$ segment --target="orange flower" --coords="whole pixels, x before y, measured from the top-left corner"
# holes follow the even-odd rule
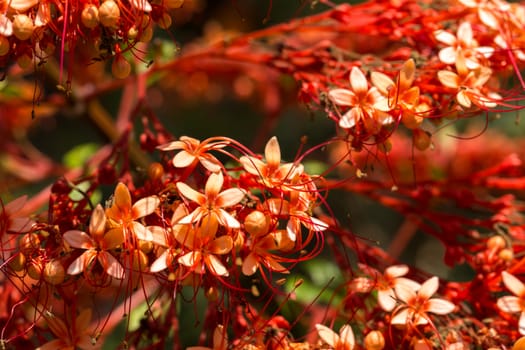
[[[371,80],[374,86],[387,98],[379,100],[374,106],[376,108],[382,111],[387,112],[398,107],[405,111],[412,111],[418,104],[420,92],[417,86],[412,86],[415,76],[415,64],[413,59],[408,59],[403,65],[398,76],[397,83],[394,83],[390,77],[380,72],[371,72]]]
[[[214,274],[220,276],[228,276],[229,274],[227,269],[216,255],[224,255],[229,253],[233,247],[233,239],[229,236],[222,236],[215,238],[218,227],[218,223],[215,217],[210,215],[203,218],[199,227],[194,230],[186,231],[180,231],[176,232],[176,239],[190,251],[183,255],[178,260],[179,263],[194,270],[198,273],[204,273],[204,265]]]
[[[100,203],[93,211],[89,226],[89,231],[91,236],[85,232],[77,230],[71,230],[64,233],[63,238],[71,247],[87,250],[83,253],[69,265],[67,272],[72,275],[79,274],[87,269],[96,259],[107,274],[121,280],[124,276],[124,269],[117,259],[111,254],[108,251],[116,248],[121,245],[124,241],[123,231],[119,229],[111,229],[106,234],[106,216]]]
[[[177,222],[183,224],[188,224],[196,222],[207,216],[213,216],[221,225],[231,229],[240,228],[240,223],[230,214],[224,209],[235,205],[244,198],[245,194],[240,188],[231,188],[220,192],[223,185],[224,179],[222,172],[218,172],[210,175],[206,183],[204,194],[196,191],[184,183],[180,182],[176,184],[177,188],[182,196],[191,201],[200,205],[191,213]]]
[[[60,319],[58,317],[46,315],[43,316],[46,321],[49,328],[56,337],[57,339],[52,340],[35,349],[37,350],[74,350],[78,348],[85,350],[93,350],[100,349],[102,345],[101,342],[93,344],[94,339],[90,334],[89,326],[90,324],[92,314],[90,309],[84,309],[79,314],[74,321],[72,327],[67,325]]]
[[[249,156],[241,156],[240,161],[246,171],[251,174],[259,177],[262,183],[266,186],[271,188],[281,186],[284,182],[289,182],[297,175],[303,173],[303,167],[301,164],[289,163],[281,164],[281,153],[279,144],[277,139],[274,135],[267,143],[265,147],[265,155],[266,163],[255,157]]]
[[[443,85],[457,91],[456,98],[457,102],[462,106],[469,109],[474,104],[481,108],[492,108],[497,106],[496,100],[501,100],[501,96],[494,92],[489,92],[484,94],[485,85],[492,75],[492,69],[485,67],[480,67],[475,70],[469,70],[466,65],[463,58],[459,56],[456,61],[456,67],[457,73],[446,70],[442,70],[438,72],[438,78]]]
[[[369,89],[366,77],[362,71],[358,67],[353,67],[350,74],[350,82],[351,90],[345,89],[334,89],[328,92],[329,97],[336,105],[352,107],[343,115],[339,121],[339,126],[346,129],[354,128],[361,120],[364,124],[366,129],[370,132],[376,130],[378,126],[391,123],[394,121],[388,114],[381,111],[374,106],[384,99],[375,86]]]
[[[225,147],[228,143],[227,141],[215,142],[211,142],[207,140],[201,143],[199,140],[186,136],[181,136],[178,141],[174,141],[157,147],[159,149],[164,151],[177,150],[182,150],[176,154],[172,161],[173,165],[178,168],[184,168],[192,166],[198,161],[208,170],[213,173],[219,172],[223,166],[220,161],[208,152],[212,150],[216,150]]]
[[[398,325],[412,325],[410,326],[424,325],[429,323],[429,317],[427,313],[433,313],[441,315],[447,314],[453,311],[455,307],[452,303],[446,300],[431,297],[437,290],[439,286],[439,282],[437,277],[432,277],[423,283],[417,291],[405,284],[396,284],[395,291],[398,298],[403,304],[399,306],[394,310],[391,324]]]
[[[151,241],[152,237],[151,231],[141,223],[136,220],[151,214],[154,212],[160,203],[158,196],[150,196],[139,200],[134,204],[132,206],[131,196],[129,190],[125,184],[119,183],[114,191],[113,204],[110,208],[106,209],[106,214],[110,222],[110,226],[122,229],[125,237],[130,238],[127,234],[132,233],[136,238],[148,241]]]
[[[373,268],[363,264],[360,264],[360,268],[372,277],[373,281],[360,283],[360,284],[377,290],[377,296],[378,302],[382,309],[386,311],[392,311],[396,305],[395,287],[399,285],[403,285],[412,290],[418,290],[421,286],[420,284],[410,279],[402,277],[408,273],[409,269],[407,265],[394,265],[386,268],[383,274]],[[359,285],[358,280],[364,277],[357,277],[355,285]],[[370,290],[360,290],[367,293]]]
[[[316,328],[318,332],[320,338],[334,350],[350,350],[354,349],[355,345],[355,338],[351,327],[347,324],[343,325],[340,330],[338,335],[331,329],[325,326],[320,324],[316,324]]]

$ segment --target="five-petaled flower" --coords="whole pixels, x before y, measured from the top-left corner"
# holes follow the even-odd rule
[[[216,237],[218,226],[217,217],[209,215],[204,217],[200,222],[198,227],[192,230],[186,231],[177,231],[175,238],[186,248],[187,252],[178,258],[178,262],[183,265],[190,268],[195,272],[201,274],[205,272],[204,266],[213,274],[219,276],[229,276],[228,270],[217,256],[227,254],[233,249],[233,240],[231,236],[227,235]]]
[[[382,125],[394,122],[390,115],[374,107],[384,98],[376,87],[369,88],[367,79],[363,72],[357,67],[353,67],[350,74],[350,90],[338,88],[329,91],[328,96],[336,105],[342,106],[351,107],[339,120],[339,126],[346,129],[350,129],[357,125],[361,120],[368,132],[372,132],[378,129]]]
[[[364,281],[364,277],[357,277],[354,281],[354,286],[362,286],[359,292],[369,292],[372,288],[377,290],[377,295],[378,303],[384,311],[392,311],[396,305],[397,299],[395,292],[395,286],[402,285],[411,290],[418,290],[421,286],[419,283],[407,278],[401,276],[408,274],[409,268],[405,265],[394,265],[386,268],[383,274],[371,267],[360,263],[360,269],[369,274],[372,280]]]
[[[525,285],[517,278],[513,275],[503,270],[502,274],[502,278],[503,282],[508,289],[515,295],[511,296],[506,296],[500,297],[497,301],[497,305],[500,310],[504,312],[511,313],[520,313],[519,324],[519,333],[525,336]]]
[[[210,151],[220,149],[226,146],[229,142],[225,141],[221,141],[213,142],[206,140],[202,143],[198,140],[194,138],[186,136],[182,136],[178,140],[156,147],[159,149],[164,151],[177,150],[182,150],[173,157],[172,164],[177,168],[181,168],[192,167],[198,162],[208,170],[213,173],[219,172],[221,169],[221,162],[214,156],[208,153]]]
[[[161,202],[157,196],[151,196],[140,199],[132,205],[131,195],[126,185],[120,182],[116,188],[114,193],[113,204],[110,208],[106,209],[106,214],[109,220],[109,223],[112,228],[118,228],[123,230],[124,237],[128,240],[133,240],[134,237],[142,240],[151,241],[152,235],[150,230],[137,220],[153,213]]]
[[[96,259],[107,274],[121,280],[124,276],[124,269],[120,263],[109,251],[118,247],[123,244],[124,240],[123,230],[116,228],[106,231],[106,226],[107,218],[100,203],[94,210],[91,217],[89,227],[89,234],[79,230],[70,230],[64,233],[63,238],[71,247],[86,250],[68,266],[67,272],[72,275],[79,274],[86,271],[91,267]]]
[[[246,171],[251,174],[259,177],[260,181],[269,188],[278,187],[290,182],[295,176],[303,172],[303,168],[302,164],[290,163],[281,164],[281,153],[279,144],[277,139],[274,135],[267,143],[265,147],[265,155],[266,163],[255,157],[251,156],[241,156],[240,161]]]
[[[221,225],[231,229],[240,228],[240,223],[230,214],[224,209],[236,205],[244,198],[245,194],[240,188],[230,188],[220,192],[224,182],[224,177],[221,171],[210,175],[206,183],[204,194],[193,189],[185,183],[179,182],[176,185],[181,195],[185,198],[200,205],[192,212],[178,221],[181,224],[188,224],[196,222],[209,215],[214,217]]]
[[[316,324],[316,328],[318,332],[319,337],[334,350],[353,350],[355,346],[355,338],[351,326],[347,324],[343,325],[340,330],[338,335],[331,329],[325,326],[320,324]]]
[[[431,298],[433,294],[437,291],[439,284],[438,277],[434,276],[424,282],[417,291],[404,284],[396,284],[395,291],[397,297],[401,303],[398,307],[394,309],[391,324],[396,325],[404,325],[411,326],[424,325],[429,323],[429,315],[426,313],[433,313],[443,315],[450,313],[455,309],[455,305],[446,300],[437,298]]]
[[[470,22],[466,21],[459,25],[456,36],[445,30],[439,30],[434,33],[436,40],[450,46],[448,46],[440,50],[439,55],[441,62],[448,64],[453,64],[457,61],[458,57],[462,57],[465,61],[467,68],[472,69],[476,69],[480,67],[480,60],[489,58],[494,53],[494,48],[489,46],[478,46],[478,42],[474,39],[472,29]]]

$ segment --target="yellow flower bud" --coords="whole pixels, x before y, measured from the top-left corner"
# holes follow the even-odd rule
[[[81,14],[81,18],[82,24],[86,27],[91,29],[96,27],[99,23],[99,12],[98,8],[94,5],[93,4],[89,4],[84,7],[84,8]]]
[[[120,10],[117,4],[112,0],[107,0],[98,8],[98,14],[100,22],[103,26],[111,28],[116,28],[118,24],[120,17]]]
[[[129,62],[121,55],[117,55],[114,59],[112,65],[112,72],[113,76],[119,79],[123,79],[129,76],[129,75],[131,71],[131,66]]]

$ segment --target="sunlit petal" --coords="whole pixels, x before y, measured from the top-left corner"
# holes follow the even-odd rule
[[[366,77],[362,71],[357,67],[353,67],[350,74],[350,85],[352,86],[352,90],[357,94],[363,94],[367,92],[368,90],[368,83]]]
[[[189,186],[184,183],[180,182],[177,182],[176,186],[180,194],[189,200],[197,203],[203,206],[206,202],[206,196],[196,191]]]
[[[242,266],[242,273],[246,276],[250,276],[254,274],[257,270],[259,265],[256,257],[254,253],[250,253],[244,260]]]
[[[356,104],[357,100],[355,93],[349,90],[345,89],[336,89],[329,91],[328,95],[331,100],[336,104],[342,106],[353,106]]]
[[[523,311],[521,305],[521,301],[518,297],[514,296],[502,296],[504,297],[500,297],[497,301],[497,305],[500,310],[504,312],[513,313]]]
[[[228,207],[230,207],[239,203],[245,196],[245,194],[241,189],[237,188],[231,188],[226,190],[219,193],[216,199],[216,206],[223,208]]]
[[[218,254],[221,255],[226,254],[232,250],[233,246],[233,239],[229,236],[222,236],[212,241],[207,247],[210,252],[214,254]]]
[[[76,230],[71,230],[63,233],[63,238],[71,247],[85,249],[91,249],[96,248],[96,244],[90,236],[86,233],[82,231]]]
[[[265,147],[265,156],[267,164],[270,168],[275,169],[279,167],[281,160],[281,156],[280,147],[277,139],[274,135],[267,143]]]
[[[134,220],[148,215],[153,213],[156,209],[160,203],[160,199],[156,196],[148,196],[150,197],[143,198],[137,201],[133,206],[133,212],[132,216]]]
[[[384,311],[392,311],[396,305],[396,301],[395,296],[393,289],[389,288],[390,289],[382,290],[378,290],[377,299],[378,297],[378,302],[381,307]]]
[[[210,270],[210,271],[219,276],[228,276],[229,274],[227,269],[218,258],[213,255],[207,255],[205,259],[206,263],[206,264]]]
[[[354,334],[350,325],[344,324],[341,328],[339,334],[340,332],[340,339],[343,343],[344,344],[352,350],[355,345],[355,341]]]
[[[448,301],[443,299],[434,298],[429,300],[428,299],[427,305],[426,303],[428,313],[429,312],[431,312],[436,314],[443,315],[447,314],[451,312],[455,309],[455,305],[452,303]]]
[[[212,173],[209,177],[206,183],[205,188],[205,193],[208,198],[208,200],[211,198],[215,198],[219,193],[223,185],[224,178],[222,172],[217,172],[219,173]]]
[[[194,162],[196,158],[195,155],[191,154],[184,150],[181,151],[175,155],[172,161],[173,165],[178,168],[184,168],[189,166]]]
[[[425,281],[421,286],[418,292],[418,296],[419,296],[423,298],[429,298],[434,294],[435,294],[439,286],[439,281],[438,277],[434,276]]]
[[[104,251],[103,251],[98,254],[98,260],[104,269],[107,274],[116,278],[117,279],[124,279],[124,269],[117,259],[112,255]]]
[[[339,343],[340,339],[339,335],[336,333],[331,329],[325,326],[320,324],[316,324],[315,326],[317,330],[319,337],[327,344],[333,347],[334,347]]]
[[[98,204],[93,211],[92,214],[90,221],[89,227],[89,231],[92,236],[101,236],[104,234],[106,227],[106,221],[107,221],[105,212],[103,208],[100,204]]]

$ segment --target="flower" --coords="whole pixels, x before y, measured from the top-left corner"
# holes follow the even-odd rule
[[[218,227],[218,223],[215,216],[205,216],[201,222],[200,226],[194,230],[176,232],[176,237],[177,241],[186,247],[190,251],[179,257],[178,262],[184,266],[192,268],[197,273],[204,273],[203,265],[214,274],[218,276],[228,276],[229,274],[227,269],[216,255],[224,255],[230,252],[233,247],[233,240],[230,236],[226,235],[215,238]]]
[[[437,298],[431,298],[433,294],[437,291],[439,284],[438,278],[434,276],[423,283],[417,291],[404,284],[397,284],[395,287],[395,292],[402,304],[394,310],[391,324],[396,325],[424,325],[429,323],[429,317],[426,313],[433,313],[441,315],[447,314],[453,311],[455,307],[452,303],[446,300]]]
[[[129,190],[125,184],[119,183],[116,188],[114,194],[114,199],[113,204],[110,208],[106,209],[106,214],[110,222],[110,226],[124,230],[124,236],[129,239],[134,237],[128,237],[128,233],[132,233],[136,238],[148,241],[152,240],[152,234],[150,230],[137,220],[153,213],[160,203],[160,199],[156,196],[150,196],[139,200],[134,204],[132,206],[131,196]]]
[[[35,349],[38,350],[72,350],[78,348],[85,350],[91,350],[100,349],[102,345],[100,341],[98,344],[93,342],[94,338],[90,334],[89,326],[91,319],[92,313],[90,309],[84,309],[79,314],[74,321],[72,325],[66,325],[64,321],[53,315],[43,315],[51,332],[55,335],[57,339],[52,340]]]
[[[440,50],[439,55],[441,62],[448,64],[455,64],[459,56],[462,56],[468,69],[475,69],[480,67],[480,58],[488,58],[494,53],[494,48],[489,46],[484,46],[480,47],[477,42],[473,37],[472,28],[470,22],[466,21],[460,24],[457,31],[457,35],[455,36],[449,32],[443,30],[439,30],[434,33],[436,40],[450,46],[448,46]]]
[[[379,100],[374,106],[376,108],[382,111],[387,112],[398,107],[403,111],[413,111],[418,104],[420,92],[417,86],[412,86],[415,76],[415,63],[413,59],[408,59],[403,65],[399,73],[398,78],[396,83],[388,76],[380,72],[371,72],[371,80],[374,86],[387,98]]]
[[[396,305],[396,299],[395,289],[397,285],[402,285],[411,290],[418,290],[421,286],[419,283],[407,278],[401,277],[407,274],[409,270],[408,266],[404,265],[394,265],[386,268],[383,274],[373,268],[363,264],[360,264],[360,268],[371,275],[374,284],[370,285],[370,283],[362,283],[362,285],[371,287],[377,290],[377,294],[378,302],[382,309],[386,311],[392,311]]]
[[[117,259],[108,251],[116,248],[124,242],[124,238],[123,231],[119,229],[111,229],[106,232],[106,224],[107,218],[100,203],[94,210],[91,217],[89,227],[89,231],[91,235],[85,232],[77,230],[70,230],[64,233],[63,238],[71,247],[86,250],[70,264],[67,270],[67,274],[75,275],[86,271],[96,258],[107,274],[121,280],[124,276],[124,269]]]
[[[211,142],[207,140],[201,143],[199,140],[186,136],[181,136],[178,141],[175,141],[156,147],[163,151],[178,150],[182,150],[176,154],[172,161],[173,165],[177,168],[186,168],[195,165],[197,161],[208,170],[213,173],[219,172],[222,166],[221,162],[215,157],[207,152],[220,149],[226,146],[229,143],[225,141],[219,142]]]
[[[251,234],[251,238],[252,242],[249,248],[250,252],[243,261],[242,268],[243,275],[250,276],[256,273],[260,266],[262,264],[270,270],[286,274],[290,272],[278,262],[279,257],[269,252],[278,250],[287,245],[287,240],[283,237],[287,236],[282,230],[265,234]]]
[[[339,119],[339,126],[346,129],[350,129],[357,125],[362,120],[366,129],[370,132],[375,130],[378,125],[388,124],[393,122],[392,118],[387,114],[381,111],[374,106],[386,97],[381,95],[376,87],[368,88],[368,82],[363,72],[358,67],[353,67],[350,74],[350,82],[351,90],[338,88],[329,91],[328,96],[336,105],[352,107]]]
[[[319,337],[334,350],[352,350],[355,346],[355,340],[353,332],[351,327],[347,324],[343,325],[340,330],[338,335],[331,329],[325,326],[320,324],[316,324],[316,328],[318,332]]]
[[[267,143],[264,150],[266,163],[255,157],[249,156],[242,156],[239,161],[247,172],[260,178],[260,181],[266,186],[270,188],[281,186],[283,183],[291,181],[295,176],[303,172],[303,168],[302,164],[290,163],[281,164],[281,153],[279,144],[277,139],[274,135]]]
[[[230,214],[224,209],[238,204],[244,197],[244,192],[238,188],[232,188],[219,192],[223,186],[224,178],[222,173],[218,172],[210,175],[206,183],[204,194],[196,191],[186,184],[181,182],[176,184],[178,190],[183,197],[200,205],[195,210],[185,217],[181,219],[178,223],[183,224],[187,224],[196,222],[209,215],[215,217],[221,225],[230,228],[240,228],[240,223]]]
[[[469,70],[466,65],[463,57],[459,57],[456,61],[456,67],[457,73],[446,70],[442,70],[438,72],[438,78],[443,85],[456,90],[456,99],[459,104],[466,108],[470,108],[474,104],[481,108],[492,108],[497,106],[496,100],[500,100],[501,96],[493,91],[486,94],[481,90],[487,90],[484,86],[488,81],[492,74],[492,69],[485,67],[480,67],[475,70]]]
[[[506,296],[500,297],[497,301],[497,305],[500,310],[504,312],[511,313],[520,313],[519,324],[519,333],[525,336],[525,285],[517,278],[513,275],[503,270],[502,274],[502,278],[503,282],[508,289],[515,295],[511,296]]]

